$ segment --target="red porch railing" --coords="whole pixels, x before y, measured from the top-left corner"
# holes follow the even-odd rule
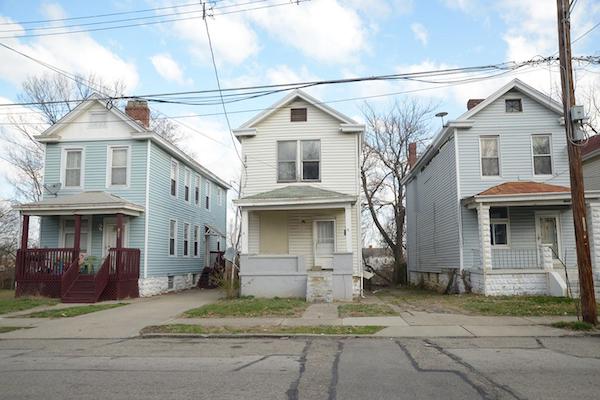
[[[27,294],[53,297],[61,297],[61,282],[62,276],[72,263],[73,259],[74,249],[70,248],[34,248],[32,249],[21,249],[17,250],[16,266],[16,279],[17,285],[16,296]]]
[[[121,299],[131,297],[139,297],[139,289],[138,285],[140,258],[140,250],[131,248],[110,248],[108,257],[110,261],[109,276],[109,281],[104,292],[102,293],[101,300],[116,299]]]
[[[95,301],[99,300],[107,285],[109,281],[110,273],[111,255],[109,253],[104,260],[101,266],[96,274],[94,278],[94,287],[95,291],[94,296]]]

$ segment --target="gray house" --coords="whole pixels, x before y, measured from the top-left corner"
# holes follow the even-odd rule
[[[461,289],[489,295],[528,294],[566,295],[567,287],[563,264],[569,267],[569,279],[573,289],[578,289],[574,233],[570,197],[568,160],[561,105],[519,80],[514,80],[485,99],[469,100],[467,111],[457,119],[447,123],[431,144],[417,160],[406,178],[407,236],[407,258],[410,281],[445,289],[451,280]],[[600,268],[600,190],[585,191],[590,216],[589,227],[595,276],[598,283]]]

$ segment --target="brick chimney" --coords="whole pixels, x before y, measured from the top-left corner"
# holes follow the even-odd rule
[[[480,103],[486,99],[469,99],[467,103],[467,110],[469,110],[476,106]]]
[[[146,100],[129,100],[125,109],[125,113],[130,117],[139,123],[146,128],[149,128],[150,118],[150,111]]]
[[[412,169],[416,162],[417,158],[417,146],[416,142],[413,142],[408,144],[408,165],[410,169]]]

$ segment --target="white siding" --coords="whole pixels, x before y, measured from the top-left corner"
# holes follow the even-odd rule
[[[291,185],[309,185],[356,196],[359,192],[358,179],[358,134],[340,133],[340,121],[303,101],[298,100],[272,114],[256,126],[256,136],[242,139],[242,147],[246,165],[246,173],[244,174],[243,197]],[[277,183],[277,140],[307,140],[310,139],[321,139],[321,181],[306,183]],[[307,107],[307,122],[290,122],[290,108]]]
[[[600,155],[588,160],[584,162],[584,172],[585,190],[600,190]]]

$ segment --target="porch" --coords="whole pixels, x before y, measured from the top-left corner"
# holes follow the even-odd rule
[[[115,196],[102,192],[85,193],[16,206],[22,216],[21,242],[16,261],[16,296],[37,295],[59,298],[64,302],[96,302],[102,300],[114,300],[139,296],[138,284],[140,261],[140,249],[127,247],[130,229],[143,210],[143,207],[131,204]],[[28,249],[30,217],[38,215],[41,219],[40,242],[44,247]]]

